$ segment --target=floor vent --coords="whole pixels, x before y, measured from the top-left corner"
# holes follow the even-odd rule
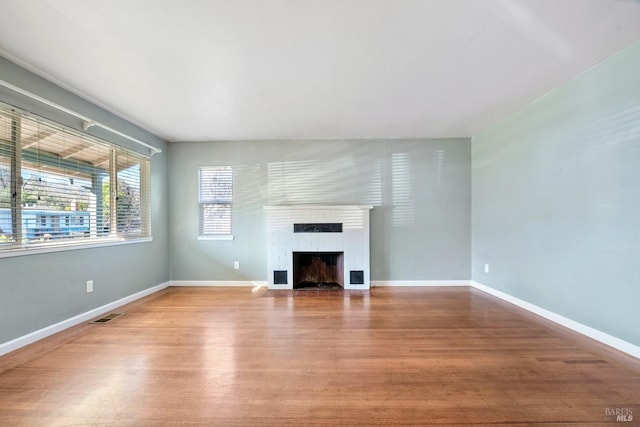
[[[124,315],[126,313],[112,313],[90,322],[91,323],[98,323],[100,324],[107,323]]]

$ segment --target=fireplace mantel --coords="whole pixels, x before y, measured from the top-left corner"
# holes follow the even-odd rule
[[[263,207],[267,212],[267,248],[268,288],[273,289],[293,289],[293,252],[335,252],[344,253],[344,289],[370,289],[370,254],[369,250],[370,232],[369,214],[373,206],[367,205],[273,205]],[[295,227],[306,224],[310,227]]]
[[[352,209],[369,210],[373,209],[373,205],[267,205],[262,208],[269,211],[306,210],[350,210]]]

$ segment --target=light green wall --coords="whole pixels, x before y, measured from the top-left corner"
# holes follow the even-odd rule
[[[449,139],[444,140],[324,141],[283,141],[183,143],[171,144],[169,148],[171,218],[170,244],[172,280],[246,280],[267,281],[266,260],[265,205],[294,204],[370,204],[375,206],[371,213],[371,280],[468,280],[470,271],[470,139]],[[197,168],[208,165],[232,165],[234,169],[233,241],[198,241]],[[240,270],[234,270],[232,263],[240,260]]]
[[[150,143],[165,151],[152,157],[151,197],[152,203],[152,226],[153,242],[5,258],[0,258],[0,344],[86,312],[169,280],[167,164],[166,143],[158,138],[71,94],[0,57],[0,75],[2,79],[22,88],[108,125],[125,133]],[[81,129],[80,121],[51,110],[35,102],[25,99],[6,89],[0,89],[0,99],[70,126]],[[85,281],[94,280],[94,293],[85,294]],[[119,144],[135,148],[125,140],[116,140]],[[110,137],[105,132],[99,136]]]
[[[638,271],[640,256],[640,43],[637,43],[559,88],[498,125],[472,139],[472,278],[476,281],[632,343],[640,346],[640,281]],[[484,273],[484,263],[490,263],[490,274]]]

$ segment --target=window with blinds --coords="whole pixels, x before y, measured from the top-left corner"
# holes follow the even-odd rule
[[[35,248],[61,247],[150,237],[149,188],[149,159],[139,154],[128,151],[118,146],[51,122],[8,105],[0,104],[0,255]]]
[[[200,211],[199,218],[199,238],[219,238],[221,239],[231,238],[231,221],[233,186],[233,179],[232,168],[229,166],[218,166],[214,167],[203,167],[199,168],[198,190]]]

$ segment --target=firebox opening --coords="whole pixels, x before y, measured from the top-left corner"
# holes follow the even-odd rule
[[[344,252],[293,252],[293,289],[312,288],[344,288]]]

